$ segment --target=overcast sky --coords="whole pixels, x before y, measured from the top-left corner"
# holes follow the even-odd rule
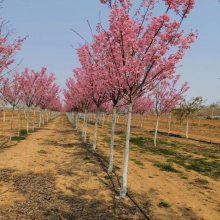
[[[94,28],[99,18],[100,11],[103,21],[107,21],[108,17],[108,9],[99,3],[99,0],[8,0],[4,0],[3,7],[0,12],[2,17],[10,22],[10,26],[16,29],[18,35],[22,36],[29,35],[29,38],[25,41],[23,46],[16,58],[18,62],[22,61],[20,68],[21,70],[25,67],[39,69],[43,66],[47,67],[49,71],[55,73],[61,86],[65,86],[65,80],[72,75],[73,68],[78,66],[78,62],[76,52],[71,46],[77,48],[81,40],[69,30],[73,28],[86,38],[91,40],[91,35],[86,20],[88,19]],[[220,10],[220,3],[216,0],[197,0],[196,7],[184,25],[187,30],[197,29],[199,33],[199,37],[197,41],[186,55],[179,70],[184,80],[189,82],[191,88],[189,92],[189,97],[196,96],[202,96],[207,99],[209,103],[220,100]]]

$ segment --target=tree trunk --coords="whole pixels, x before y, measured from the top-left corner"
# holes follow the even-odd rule
[[[47,115],[47,124],[49,121],[49,115],[48,111],[46,111]]]
[[[186,122],[186,137],[188,140],[189,136],[189,117],[187,115]]]
[[[30,116],[29,112],[29,108],[28,108],[26,114],[27,118],[26,129],[28,135],[29,133],[29,116]]]
[[[104,126],[105,122],[105,113],[103,113],[102,122],[102,126]]]
[[[108,173],[111,173],[113,171],[114,155],[114,136],[115,132],[116,118],[116,107],[113,107],[112,120],[112,126],[111,137],[110,150],[109,165],[108,169]]]
[[[33,122],[32,129],[34,132],[35,128],[35,118],[36,112],[34,108],[33,118]]]
[[[94,132],[93,145],[93,150],[96,151],[97,141],[97,135],[98,125],[99,115],[99,111],[98,109],[96,113],[95,126]]]
[[[76,111],[75,118],[75,127],[77,131],[78,129],[78,122],[77,124],[78,120],[78,113]]]
[[[127,193],[127,177],[128,167],[129,155],[129,151],[130,135],[131,124],[132,110],[132,103],[130,103],[129,106],[128,113],[127,126],[126,135],[126,139],[125,152],[124,159],[123,170],[122,183],[121,187],[120,194],[121,197],[125,197]]]
[[[144,114],[141,114],[141,121],[140,128],[143,128],[144,116]]]
[[[83,123],[82,134],[82,138],[83,138],[85,134],[85,130],[86,116],[86,110],[85,110],[83,119]]]
[[[88,120],[87,109],[85,112],[86,116],[85,114],[85,123],[84,132],[84,136],[83,139],[84,137],[84,142],[86,145],[87,141],[87,126]]]
[[[170,113],[169,117],[168,121],[169,119],[168,124],[168,135],[170,135],[171,129],[171,125],[172,117],[172,113]]]
[[[117,117],[116,122],[118,125],[119,121],[120,116],[118,114]]]
[[[80,120],[80,114],[78,114],[77,117],[77,131],[80,131],[80,123],[79,118]]]
[[[13,107],[11,114],[11,131],[13,129],[14,117],[14,109]]]
[[[39,129],[41,127],[42,121],[42,110],[40,110],[40,114],[39,125]]]
[[[43,110],[42,115],[42,121],[44,127],[45,124],[45,110]]]
[[[19,109],[18,111],[18,138],[20,136],[21,124],[21,113]]]
[[[6,119],[5,109],[3,107],[3,123],[5,123]]]
[[[159,116],[157,116],[156,126],[155,130],[154,141],[154,145],[156,148],[157,144],[157,137],[159,122]]]

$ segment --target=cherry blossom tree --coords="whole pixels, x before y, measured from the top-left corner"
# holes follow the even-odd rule
[[[156,148],[157,142],[157,137],[159,122],[159,120],[162,114],[171,112],[171,110],[175,108],[178,104],[180,104],[183,99],[186,92],[189,88],[188,84],[184,83],[178,90],[177,88],[177,84],[180,78],[180,75],[176,75],[171,78],[172,79],[167,79],[160,82],[156,87],[153,92],[154,100],[154,108],[156,115],[156,125],[154,139],[154,145]]]
[[[143,126],[144,114],[149,113],[152,111],[153,107],[153,101],[151,97],[149,96],[144,96],[139,98],[134,101],[133,109],[133,113],[140,114],[141,118],[140,119],[140,128],[144,127]]]
[[[16,72],[12,78],[6,77],[1,80],[2,85],[1,92],[3,100],[7,103],[11,105],[12,109],[11,118],[11,129],[13,128],[14,116],[14,111],[20,102],[21,98],[21,86],[19,82],[20,82],[20,75]],[[20,117],[20,110],[19,112],[19,119]],[[19,134],[19,130],[18,128],[18,132]]]
[[[45,121],[44,120],[44,116],[42,120],[42,110],[44,110],[50,107],[53,100],[58,98],[59,90],[59,86],[57,86],[55,82],[55,78],[54,74],[47,74],[47,69],[44,67],[38,72],[34,70],[30,70],[27,68],[21,73],[20,84],[22,88],[21,93],[22,98],[22,102],[26,105],[27,109],[26,114],[27,120],[26,129],[28,133],[29,131],[30,116],[29,112],[31,107],[35,107],[37,106],[41,108],[40,115],[40,124]]]
[[[176,69],[176,65],[180,62],[183,57],[185,52],[195,40],[196,36],[193,32],[185,34],[181,27],[183,21],[194,7],[195,0],[179,0],[173,1],[167,0],[155,1],[143,0],[140,7],[135,11],[133,7],[132,1],[128,0],[113,1],[109,0],[101,0],[101,3],[110,5],[110,19],[109,30],[105,31],[108,38],[111,63],[113,63],[111,72],[116,70],[123,84],[123,90],[126,95],[128,106],[128,115],[126,137],[125,155],[124,160],[122,185],[120,193],[122,197],[126,196],[127,190],[127,175],[129,155],[129,147],[132,107],[135,99],[142,96],[147,91],[152,90],[159,81],[172,75]],[[161,7],[162,2],[164,4],[165,12],[158,16],[155,12],[158,7]],[[136,12],[132,16],[132,11]]]
[[[186,119],[186,126],[185,135],[188,140],[189,136],[189,120],[190,116],[198,111],[202,108],[202,105],[204,101],[202,97],[195,97],[188,101],[184,100],[183,100],[178,107],[174,111],[174,113],[181,122],[185,119]]]
[[[93,143],[93,148],[94,152],[96,150],[97,142],[97,138],[98,122],[100,111],[101,105],[108,101],[108,94],[105,88],[106,83],[105,74],[102,74],[104,70],[100,64],[99,53],[96,53],[96,45],[95,43],[90,45],[85,45],[78,49],[78,54],[81,67],[78,68],[74,70],[74,74],[77,79],[81,84],[80,88],[87,88],[92,101],[96,107],[96,115],[94,132]]]
[[[22,43],[24,40],[25,39],[19,38],[17,39],[12,42],[10,38],[10,31],[4,30],[5,28],[5,21],[1,19],[0,20],[0,75],[5,74],[4,71],[9,71],[9,66],[15,62],[15,61],[13,58],[16,52],[20,50],[21,48]]]

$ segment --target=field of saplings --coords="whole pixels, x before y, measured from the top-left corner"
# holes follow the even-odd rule
[[[219,23],[220,19],[216,4],[219,6],[219,1],[183,0],[143,0],[43,1],[27,1],[0,0],[0,198],[0,220],[220,220],[220,128],[219,73]],[[5,16],[9,17],[26,35],[19,36]],[[68,42],[70,36],[65,32],[65,28],[70,31],[73,42]],[[71,54],[65,47],[71,44]],[[82,25],[86,18],[86,28]]]

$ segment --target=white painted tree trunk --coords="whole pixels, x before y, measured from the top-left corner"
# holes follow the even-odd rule
[[[20,136],[21,124],[21,113],[19,109],[18,111],[18,136]]]
[[[3,123],[5,123],[6,119],[5,109],[3,107]]]
[[[116,121],[117,125],[119,122],[119,120],[120,116],[118,114]]]
[[[14,119],[14,109],[13,107],[11,114],[11,131],[13,129]]]
[[[72,125],[73,127],[74,125],[74,112],[71,112],[71,116],[70,117]]]
[[[84,134],[84,138],[83,136],[84,140],[85,145],[87,142],[87,129],[88,123],[87,125],[88,121],[88,118],[87,111],[84,113],[86,113],[85,118],[85,123]]]
[[[85,110],[83,118],[83,123],[82,134],[82,138],[83,138],[85,134],[85,130],[86,116],[86,110]]]
[[[140,128],[143,128],[144,116],[144,114],[141,114],[141,121]]]
[[[81,130],[80,129],[80,122],[79,118],[80,120],[80,115],[78,113],[77,118],[77,131]]]
[[[186,122],[186,137],[188,140],[189,136],[189,117],[187,115]]]
[[[97,135],[98,127],[99,115],[99,111],[98,109],[96,113],[95,126],[94,132],[93,145],[93,150],[96,151],[97,143]]]
[[[45,124],[45,111],[43,109],[42,116],[42,121],[44,127]]]
[[[156,148],[157,144],[157,136],[158,132],[159,120],[159,116],[157,116],[156,125],[154,139],[154,145]]]
[[[76,113],[75,116],[75,127],[77,131],[78,129],[78,113]]]
[[[29,134],[29,115],[30,117],[29,111],[29,107],[26,112],[27,119],[26,123],[27,121],[26,126],[27,134]]]
[[[112,120],[112,125],[111,138],[110,147],[110,151],[109,162],[108,173],[111,173],[113,171],[114,155],[114,137],[115,133],[116,117],[116,107],[113,107]]]
[[[122,182],[120,193],[121,198],[122,197],[126,197],[127,191],[127,175],[128,169],[129,153],[130,136],[131,125],[132,109],[132,103],[130,103],[129,106],[128,113],[127,124],[126,137],[126,141],[124,157],[123,171]]]
[[[41,109],[40,113],[39,126],[40,129],[42,122],[42,111]]]
[[[35,129],[35,120],[36,112],[34,108],[33,118],[32,131],[36,130]]]
[[[170,135],[171,129],[172,115],[172,113],[169,114],[168,125],[168,135]]]
[[[102,126],[104,126],[105,122],[105,113],[103,113],[102,122]]]

